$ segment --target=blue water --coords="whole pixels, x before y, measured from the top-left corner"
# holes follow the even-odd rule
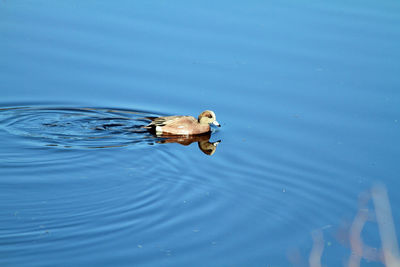
[[[359,266],[384,266],[378,206],[370,192],[382,186],[390,204],[385,223],[393,223],[397,232],[391,239],[398,241],[400,236],[400,181],[400,2],[396,1],[230,1],[211,2],[125,1],[114,2],[90,1],[2,1],[0,5],[0,266],[319,266],[350,266],[349,260],[357,254],[354,248],[357,222],[364,218],[360,232],[364,251],[358,259]],[[222,127],[214,130],[205,142],[222,141],[209,156],[199,148],[200,140],[174,140],[170,143],[141,130],[145,123],[144,117],[179,114],[196,116],[205,109],[213,109]]]

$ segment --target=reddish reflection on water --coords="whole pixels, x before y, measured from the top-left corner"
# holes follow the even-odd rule
[[[353,267],[360,267],[363,259],[369,262],[380,262],[389,267],[396,267],[400,266],[399,249],[396,236],[395,227],[391,211],[391,207],[385,186],[381,185],[375,185],[370,191],[359,194],[358,205],[358,210],[352,222],[347,222],[346,226],[340,228],[336,233],[335,238],[341,245],[350,249],[350,255],[344,266]],[[310,267],[319,267],[323,266],[321,259],[324,253],[325,246],[324,233],[322,228],[311,231],[313,245],[308,257],[308,263]],[[380,248],[370,246],[363,241],[362,234],[364,228],[367,222],[376,223],[378,227],[380,240],[382,244]],[[288,258],[294,266],[305,266],[305,260],[300,254],[298,250],[293,250],[288,253]],[[373,204],[373,209],[369,208],[370,200]]]

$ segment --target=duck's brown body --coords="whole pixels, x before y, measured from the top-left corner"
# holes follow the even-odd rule
[[[157,135],[163,135],[167,134],[176,135],[197,135],[206,133],[210,132],[210,123],[214,123],[214,124],[219,126],[218,122],[216,122],[214,112],[210,111],[205,111],[200,115],[198,120],[191,116],[169,116],[163,117],[153,118],[151,123],[144,127],[148,129],[154,130]]]

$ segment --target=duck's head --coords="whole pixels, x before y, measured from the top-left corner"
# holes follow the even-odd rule
[[[202,141],[198,142],[198,145],[201,151],[206,154],[211,156],[212,155],[215,153],[217,146],[221,141],[221,140],[214,142],[209,142],[208,140],[206,141]]]
[[[214,112],[210,110],[206,110],[201,113],[198,118],[199,123],[204,124],[212,124],[216,126],[221,127],[221,125],[217,122],[215,113]]]

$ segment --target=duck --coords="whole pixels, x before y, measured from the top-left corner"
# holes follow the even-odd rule
[[[210,110],[205,110],[199,115],[197,119],[192,116],[180,116],[182,115],[160,117],[156,117],[148,118],[152,121],[147,125],[143,127],[155,132],[157,136],[164,135],[199,135],[211,132],[210,123],[218,127],[222,127],[221,126],[216,119],[216,116],[214,112]]]

